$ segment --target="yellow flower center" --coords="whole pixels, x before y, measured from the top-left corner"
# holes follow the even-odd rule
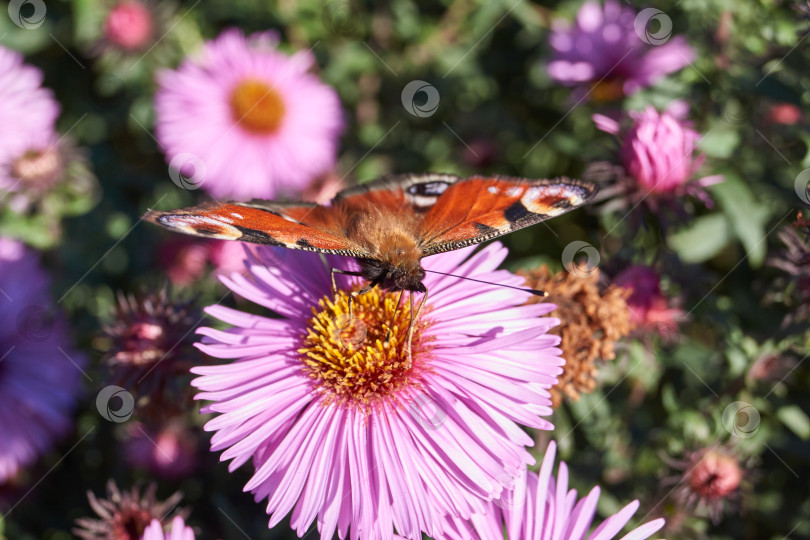
[[[281,126],[285,112],[285,104],[279,92],[261,80],[253,79],[245,79],[238,84],[231,94],[230,103],[234,120],[244,129],[259,134],[268,134],[275,133]]]
[[[349,291],[338,291],[337,297],[326,296],[320,300],[318,306],[312,308],[313,316],[308,325],[302,348],[298,351],[302,356],[304,371],[327,396],[327,401],[350,405],[374,406],[391,397],[395,399],[397,391],[405,387],[417,385],[418,375],[425,370],[425,358],[430,348],[421,338],[421,333],[427,325],[422,318],[414,329],[412,348],[412,365],[408,359],[408,333],[411,320],[410,309],[404,296],[401,305],[397,308],[399,293],[388,293],[376,288],[355,298],[353,302],[353,317],[349,317]]]
[[[595,83],[591,87],[591,96],[594,101],[601,102],[608,102],[615,101],[622,98],[624,94],[622,81],[618,79],[604,79]]]

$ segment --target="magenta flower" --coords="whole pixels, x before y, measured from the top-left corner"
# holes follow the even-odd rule
[[[138,0],[123,0],[115,4],[106,15],[104,22],[104,36],[107,42],[125,51],[135,51],[143,48],[154,39],[154,17],[151,8]]]
[[[590,533],[600,491],[598,486],[593,488],[586,497],[577,501],[577,490],[568,490],[568,470],[565,462],[560,462],[556,480],[552,475],[557,445],[551,441],[545,454],[539,473],[525,471],[516,482],[515,486],[499,500],[488,502],[485,514],[473,516],[469,521],[454,519],[442,539],[458,539],[503,540],[505,527],[507,540],[527,540],[531,539],[558,540],[608,540],[617,536],[640,506],[635,500],[601,523]],[[649,537],[664,526],[664,519],[656,519],[639,527],[622,537],[623,540],[642,540]]]
[[[679,70],[693,61],[695,53],[682,37],[669,38],[671,30],[671,22],[665,13],[647,15],[647,10],[637,15],[634,10],[613,0],[606,0],[603,7],[596,2],[587,2],[580,8],[574,28],[564,21],[555,21],[550,43],[555,52],[547,69],[552,78],[563,84],[571,86],[589,85],[594,99],[609,100],[632,94],[642,88],[650,86],[664,75]],[[648,25],[656,18],[661,26],[658,33],[650,33]]]
[[[641,111],[628,113],[633,121],[631,128],[622,136],[621,161],[626,171],[643,198],[649,195],[656,196],[678,195],[689,192],[699,197],[708,205],[712,202],[701,188],[722,181],[722,176],[716,175],[693,180],[694,176],[704,161],[704,156],[696,153],[697,145],[701,136],[686,123],[669,112],[660,113],[651,107]],[[602,115],[594,115],[594,121],[600,130],[616,135],[620,135],[620,128],[617,121]]]
[[[161,523],[156,519],[152,520],[146,528],[140,540],[195,540],[195,535],[193,531],[190,527],[186,526],[182,516],[175,516],[170,525],[169,530],[164,533]]]
[[[397,294],[374,289],[354,300],[354,319],[348,319],[348,292],[362,287],[356,278],[340,280],[337,299],[331,292],[328,267],[345,267],[349,259],[330,257],[325,267],[318,255],[290,251],[282,268],[261,263],[280,250],[263,247],[246,260],[247,275],[235,274],[222,280],[232,291],[282,316],[278,319],[211,305],[207,313],[235,326],[229,330],[200,329],[205,338],[199,349],[215,357],[236,360],[222,365],[191,368],[199,377],[192,383],[203,391],[196,397],[213,402],[202,410],[219,415],[207,423],[206,430],[213,431],[212,451],[223,450],[232,471],[251,459],[256,472],[245,487],[259,501],[266,498],[271,528],[291,512],[291,526],[302,536],[316,518],[321,537],[392,538],[395,530],[403,537],[421,539],[422,530],[432,536],[441,533],[447,515],[464,518],[480,512],[534,460],[525,448],[534,442],[518,425],[550,430],[551,424],[539,416],[551,414],[549,389],[561,372],[557,337],[546,333],[558,320],[541,317],[556,307],[548,304],[523,305],[528,293],[429,273],[425,281],[430,295],[414,335],[411,364],[405,352],[410,315],[406,299],[397,310]],[[496,269],[508,251],[496,242],[473,254],[473,248],[445,253],[425,260],[425,268],[502,284],[522,285],[522,278]]]
[[[55,122],[59,114],[59,106],[50,90],[42,87],[43,76],[41,71],[34,67],[24,64],[22,55],[0,46],[0,127],[0,163],[8,163],[13,157],[20,156],[31,142],[54,133]],[[4,183],[0,183],[0,192],[10,188]]]
[[[40,266],[36,254],[28,250],[20,242],[0,237],[0,397],[0,484],[12,477],[19,469],[31,463],[50,448],[54,442],[71,428],[73,411],[81,385],[82,369],[86,360],[69,345],[66,321],[53,311],[53,302],[49,294],[50,278]]]
[[[339,100],[335,91],[308,72],[315,62],[310,52],[298,52],[290,58],[277,50],[275,36],[270,33],[256,34],[247,38],[239,30],[228,30],[206,45],[202,55],[196,60],[187,60],[175,71],[164,70],[158,76],[159,88],[155,98],[157,136],[171,167],[177,171],[175,182],[189,188],[201,187],[217,198],[272,198],[278,193],[299,193],[318,177],[332,169],[335,163],[338,140],[343,124]]]
[[[662,294],[659,274],[652,268],[641,265],[635,265],[627,268],[617,275],[613,282],[617,285],[632,290],[632,294],[627,300],[632,322],[640,331],[654,331],[665,337],[674,337],[677,332],[678,325],[684,318],[684,313],[680,308],[670,307],[668,299]]]

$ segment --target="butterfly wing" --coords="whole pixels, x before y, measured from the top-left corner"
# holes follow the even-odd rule
[[[427,173],[423,174],[411,174],[391,175],[344,190],[338,193],[333,202],[335,206],[339,205],[351,211],[361,211],[371,208],[381,211],[398,215],[404,213],[423,214],[429,210],[449,186],[461,180],[459,176],[437,173]]]
[[[531,179],[498,176],[494,177],[472,177],[460,180],[448,185],[429,208],[422,219],[418,233],[425,256],[456,249],[495,238],[562,214],[586,203],[598,191],[595,185],[586,182],[564,178],[554,179]]]
[[[202,237],[279,246],[294,249],[358,257],[367,257],[368,253],[349,239],[343,233],[344,228],[341,223],[341,214],[331,208],[308,203],[279,203],[255,200],[247,203],[205,203],[198,206],[165,212],[151,210],[144,216],[145,220],[175,231]]]

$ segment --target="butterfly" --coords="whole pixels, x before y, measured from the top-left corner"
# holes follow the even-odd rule
[[[361,276],[367,283],[366,287],[352,293],[351,299],[378,286],[393,292],[404,291],[424,293],[416,314],[412,315],[408,338],[409,357],[414,321],[419,315],[427,297],[421,258],[484,242],[562,214],[585,204],[598,191],[593,184],[573,179],[534,179],[500,176],[475,176],[463,178],[454,175],[427,173],[388,176],[340,191],[328,206],[302,202],[278,202],[255,200],[247,202],[209,202],[193,207],[170,211],[149,210],[143,219],[173,230],[200,237],[248,242],[316,252],[354,257],[360,266],[359,272],[332,269],[333,292],[336,292],[334,273]]]

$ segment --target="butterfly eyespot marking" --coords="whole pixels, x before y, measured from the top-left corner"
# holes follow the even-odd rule
[[[428,182],[418,183],[410,186],[405,190],[410,201],[416,209],[421,210],[428,209],[434,205],[438,199],[451,184],[443,181]]]
[[[429,196],[436,197],[442,194],[450,184],[442,181],[435,181],[433,182],[418,183],[409,187],[407,190],[408,194],[419,196]]]

